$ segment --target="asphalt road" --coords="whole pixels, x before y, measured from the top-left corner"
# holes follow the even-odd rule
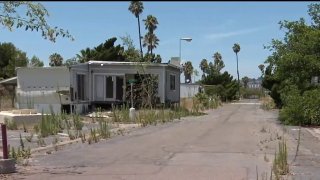
[[[236,104],[226,104],[219,109],[208,111],[208,115],[196,117],[188,117],[181,120],[166,124],[137,129],[124,136],[118,136],[111,139],[90,145],[81,143],[69,146],[50,155],[38,155],[34,157],[27,167],[18,167],[18,172],[8,177],[15,179],[44,179],[48,180],[55,179],[67,180],[96,179],[134,179],[138,180],[149,179],[182,180],[223,179],[234,179],[238,180],[257,179],[257,174],[260,180],[264,174],[270,177],[270,172],[279,137],[285,137],[288,146],[290,163],[294,156],[297,141],[294,126],[286,129],[277,123],[277,111],[263,111],[255,100],[246,100]],[[315,148],[315,143],[308,143],[300,145],[300,155],[295,163],[291,163],[293,167],[290,175],[295,175],[301,179],[305,177],[312,179],[318,177],[317,171],[320,163],[315,162],[310,169],[307,159],[303,159],[304,155],[309,158],[319,158],[316,153],[307,148]],[[303,168],[309,169],[307,177],[299,172],[305,172]],[[310,135],[305,132],[302,139]]]

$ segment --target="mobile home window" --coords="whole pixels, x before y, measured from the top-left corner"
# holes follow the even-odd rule
[[[81,74],[77,74],[77,99],[80,100],[85,100],[85,75]]]
[[[170,90],[175,90],[176,89],[175,86],[176,82],[175,84],[175,75],[170,75]]]

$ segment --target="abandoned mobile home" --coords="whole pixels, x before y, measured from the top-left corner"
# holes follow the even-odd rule
[[[123,62],[99,61],[87,61],[89,62],[73,65],[70,67],[33,67],[31,68],[25,67],[17,69],[17,77],[16,100],[15,104],[17,108],[33,108],[40,112],[49,113],[52,111],[59,114],[62,110],[80,113],[88,112],[94,106],[102,104],[108,104],[121,103],[125,101],[125,95],[128,90],[129,82],[134,82],[137,74],[151,74],[157,76],[157,95],[159,103],[174,102],[179,102],[180,98],[180,67],[170,63],[149,63]]]

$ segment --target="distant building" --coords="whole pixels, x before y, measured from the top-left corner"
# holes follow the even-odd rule
[[[320,80],[319,76],[313,76],[311,79],[311,84],[318,85],[320,84]]]
[[[257,79],[253,78],[254,79],[249,79],[249,81],[247,85],[248,88],[253,89],[261,89],[262,87],[262,78],[261,77]]]

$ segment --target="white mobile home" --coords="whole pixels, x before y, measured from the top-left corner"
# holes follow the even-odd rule
[[[101,104],[108,104],[121,103],[125,102],[126,89],[130,85],[127,81],[135,79],[137,74],[149,74],[156,75],[158,80],[158,86],[157,95],[160,103],[172,103],[179,102],[180,98],[180,67],[172,64],[164,63],[147,63],[125,62],[95,61],[88,62],[79,64],[68,67],[28,68],[17,68],[17,82],[18,86],[16,91],[17,99],[16,106],[19,108],[35,108],[39,111],[49,112],[51,107],[57,114],[63,109],[69,109],[74,110],[80,113],[88,111],[93,106]]]
[[[22,68],[17,68],[17,77],[16,100],[15,104],[17,108],[22,109],[29,108],[33,108],[38,110],[38,112],[50,113],[50,107],[56,113],[60,112],[63,106],[67,106],[70,105],[71,101],[69,92],[70,88],[70,73],[68,67],[24,67]]]

